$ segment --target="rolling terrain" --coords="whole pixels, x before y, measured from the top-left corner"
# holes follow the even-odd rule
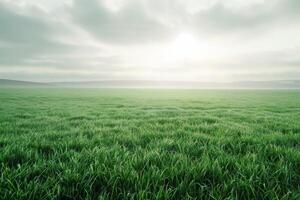
[[[4,79],[0,79],[0,88],[113,88],[117,89],[120,88],[157,89],[300,89],[300,80],[290,80],[268,81],[247,81],[225,82],[210,82],[176,81],[164,81],[130,80],[114,80],[92,81],[85,81],[63,82],[34,82],[14,80]]]

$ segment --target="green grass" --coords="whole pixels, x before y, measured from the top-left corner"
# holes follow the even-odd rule
[[[300,199],[300,91],[260,91],[246,90],[242,91],[192,90],[127,90],[23,89],[0,89],[0,199],[152,199]]]

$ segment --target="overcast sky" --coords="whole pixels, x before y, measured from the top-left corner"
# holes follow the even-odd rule
[[[0,0],[0,78],[40,81],[119,80],[165,80],[188,81],[222,81],[259,80],[285,80],[300,79],[300,0],[158,0],[11,0]]]

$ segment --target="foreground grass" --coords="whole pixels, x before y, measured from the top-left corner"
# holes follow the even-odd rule
[[[0,199],[300,199],[300,91],[213,91],[179,90],[64,90],[14,89],[10,90],[1,89],[0,97]]]

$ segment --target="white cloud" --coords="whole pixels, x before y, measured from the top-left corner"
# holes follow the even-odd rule
[[[138,0],[92,0],[88,1],[72,0],[63,1],[53,0],[0,0],[0,77],[23,79],[47,80],[72,79],[84,80],[90,77],[94,79],[151,79],[213,81],[250,80],[261,79],[265,74],[266,79],[293,79],[300,76],[299,68],[300,62],[300,27],[299,23],[300,15],[297,11],[300,6],[299,0],[276,0],[272,1],[260,0],[245,1],[241,0]]]

